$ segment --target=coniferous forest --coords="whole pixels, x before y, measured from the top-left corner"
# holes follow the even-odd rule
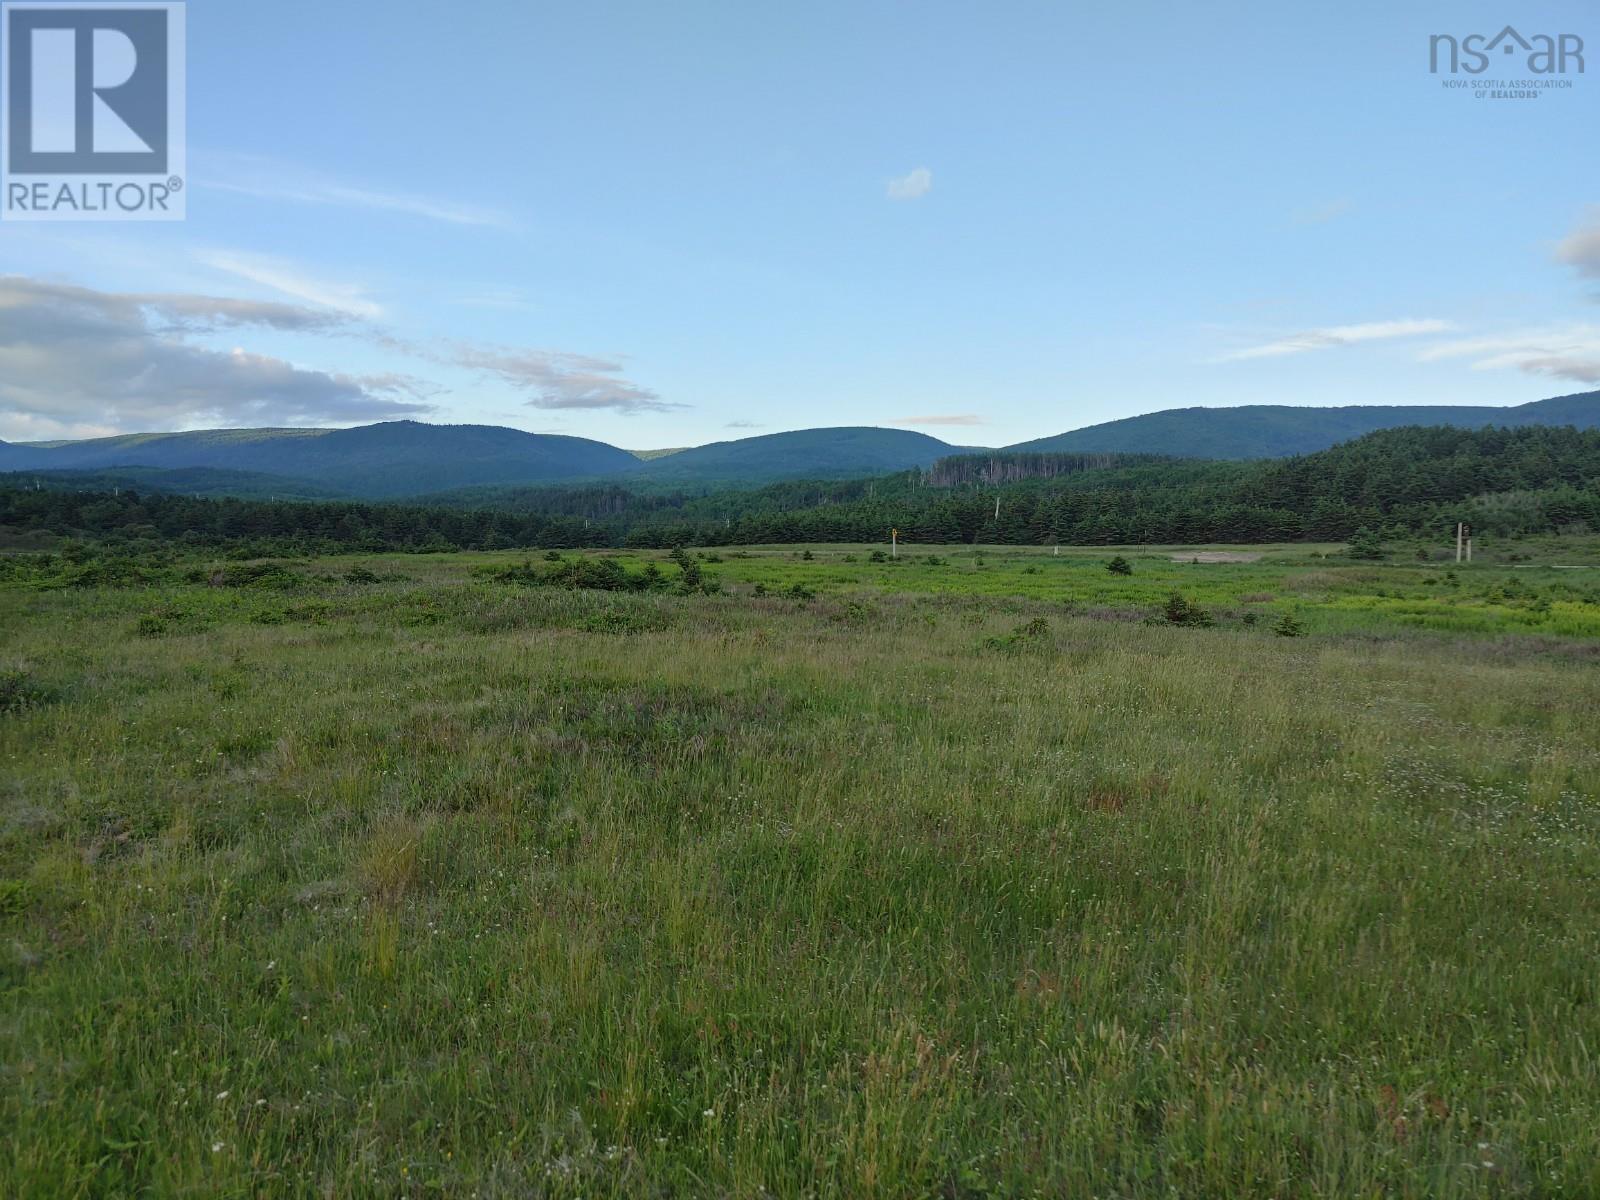
[[[1393,536],[1438,532],[1464,520],[1482,532],[1509,536],[1600,528],[1600,431],[1542,427],[1472,430],[1449,427],[1411,427],[1381,431],[1319,453],[1274,461],[1224,462],[1136,456],[1000,453],[949,457],[930,468],[858,480],[784,482],[753,489],[650,491],[612,483],[449,492],[404,503],[298,502],[189,496],[159,490],[159,472],[128,489],[106,474],[13,475],[0,489],[0,527],[92,539],[301,552],[703,545],[877,541],[895,527],[907,542],[1083,545],[1346,540],[1363,528]]]

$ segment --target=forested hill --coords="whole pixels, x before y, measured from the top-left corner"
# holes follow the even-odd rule
[[[274,489],[280,494],[316,494],[330,490],[351,496],[394,497],[476,485],[509,484],[629,473],[644,466],[635,456],[604,443],[576,437],[530,433],[494,426],[425,424],[412,421],[395,421],[347,429],[250,429],[131,435],[47,445],[0,444],[0,471],[109,470],[132,467],[170,469],[204,468],[250,473],[260,487],[263,475],[277,477]]]
[[[1172,462],[1169,456],[1132,454],[1024,452],[1002,450],[954,455],[937,460],[928,471],[926,481],[933,488],[975,484],[995,485],[1031,479],[1049,479],[1082,472]]]
[[[1098,453],[1140,453],[1220,459],[1274,458],[1316,452],[1377,430],[1418,425],[1447,425],[1462,428],[1545,426],[1600,427],[1600,391],[1553,398],[1512,407],[1449,406],[1375,406],[1321,407],[1252,405],[1230,408],[1188,408],[1167,410],[1104,423],[1007,447],[1009,451]]]
[[[144,489],[293,497],[341,496],[431,503],[436,494],[476,489],[475,501],[491,502],[491,490],[606,479],[637,489],[710,491],[794,479],[850,479],[930,467],[937,461],[977,455],[993,459],[989,468],[954,462],[935,471],[935,483],[958,471],[988,470],[990,483],[1015,475],[1068,469],[1065,461],[1018,470],[1025,455],[1082,455],[1073,472],[1112,465],[1107,456],[1143,457],[1250,460],[1316,452],[1375,430],[1411,425],[1448,425],[1461,428],[1548,426],[1600,427],[1600,391],[1509,407],[1367,407],[1321,408],[1278,406],[1174,409],[1102,424],[993,451],[958,447],[917,431],[863,426],[809,429],[753,436],[665,453],[631,453],[594,440],[496,427],[395,421],[346,429],[242,429],[123,435],[77,442],[0,444],[0,472],[145,472]],[[191,473],[161,477],[151,471]]]
[[[216,499],[150,493],[59,490],[20,477],[0,490],[0,531],[246,548],[265,554],[296,551],[601,546],[727,545],[774,542],[882,540],[892,526],[909,542],[1075,544],[1239,542],[1346,539],[1359,529],[1438,533],[1465,519],[1487,534],[1600,530],[1600,431],[1541,428],[1469,430],[1433,426],[1384,431],[1314,455],[1267,462],[1145,462],[997,484],[980,482],[933,488],[921,470],[867,480],[794,482],[707,494],[637,493],[615,484],[521,490],[500,509]]]
[[[761,482],[786,478],[847,478],[926,467],[957,448],[920,432],[873,427],[839,427],[803,430],[757,436],[706,445],[651,459],[638,471],[639,478],[685,484],[713,482]]]

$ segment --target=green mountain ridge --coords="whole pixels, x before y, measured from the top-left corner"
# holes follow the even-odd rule
[[[651,460],[637,473],[640,479],[679,482],[756,482],[792,477],[822,478],[856,476],[924,467],[958,449],[940,440],[918,432],[874,427],[835,427],[793,431],[707,444]]]
[[[1117,420],[1006,447],[1010,451],[1151,453],[1196,458],[1227,459],[1275,458],[1316,452],[1378,430],[1410,426],[1452,426],[1462,428],[1549,426],[1600,427],[1600,391],[1557,397],[1510,407],[1450,406],[1369,406],[1313,407],[1254,405],[1229,408],[1175,408]]]
[[[791,479],[840,479],[928,468],[943,458],[988,450],[950,444],[921,432],[877,427],[835,427],[766,434],[666,452],[631,452],[594,440],[481,425],[437,425],[400,421],[343,429],[236,429],[134,434],[72,442],[0,444],[0,472],[206,469],[246,473],[240,494],[335,494],[364,499],[394,499],[479,489],[528,487],[584,481],[625,481],[634,487],[685,488],[761,484]],[[1600,392],[1589,391],[1515,406],[1380,406],[1304,407],[1265,405],[1172,409],[1113,421],[1002,448],[1003,452],[1148,454],[1201,459],[1251,460],[1313,453],[1377,430],[1416,425],[1445,425],[1461,428],[1548,426],[1600,427]],[[184,481],[145,477],[145,486],[187,491]],[[226,481],[212,477],[193,489],[210,494]]]
[[[44,447],[0,444],[0,471],[59,470],[101,470],[130,467],[174,469],[211,468],[288,477],[363,498],[387,498],[467,486],[624,474],[642,465],[631,454],[601,442],[568,436],[529,433],[502,427],[470,425],[429,425],[409,420],[343,429],[213,430],[182,433],[127,435]]]
[[[896,528],[902,545],[1179,545],[1316,541],[1422,536],[1447,545],[1459,521],[1488,536],[1591,535],[1600,527],[1600,430],[1534,426],[1470,430],[1437,425],[1383,430],[1316,454],[1269,460],[1081,460],[1057,463],[1055,473],[995,482],[977,476],[935,488],[920,469],[844,481],[789,481],[711,491],[634,491],[613,482],[526,488],[495,505],[262,500],[48,486],[0,486],[0,536],[107,539],[125,545],[175,539],[194,546],[235,546],[254,556],[332,552],[340,549],[426,551],[529,548],[723,546],[778,543],[880,543]]]

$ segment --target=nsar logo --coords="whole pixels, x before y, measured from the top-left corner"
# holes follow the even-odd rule
[[[1584,44],[1580,35],[1572,34],[1522,36],[1513,26],[1508,25],[1492,37],[1475,34],[1459,38],[1441,33],[1430,37],[1430,71],[1435,74],[1444,69],[1453,74],[1463,72],[1478,76],[1488,69],[1493,55],[1514,56],[1508,64],[1534,75],[1585,73]]]
[[[158,3],[98,4],[52,0],[7,0],[0,9],[0,217],[9,220],[175,220],[185,216],[185,5],[179,0]]]

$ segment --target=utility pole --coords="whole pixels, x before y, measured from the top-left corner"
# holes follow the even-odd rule
[[[1466,524],[1458,522],[1456,542],[1456,561],[1459,565],[1463,560],[1466,531]]]

